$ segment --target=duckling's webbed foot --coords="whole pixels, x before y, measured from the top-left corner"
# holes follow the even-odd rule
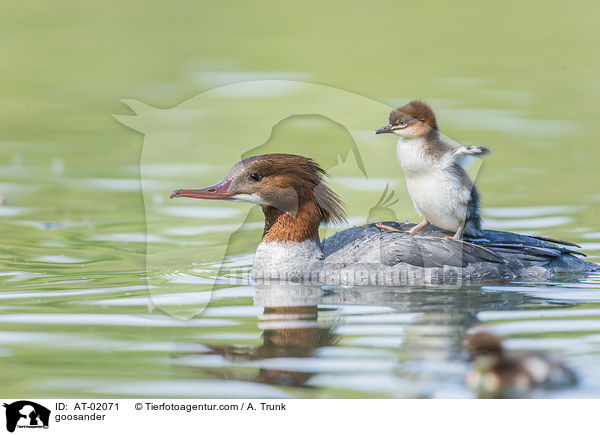
[[[430,223],[426,220],[423,220],[422,222],[409,229],[408,232],[412,234],[417,233],[424,229]]]

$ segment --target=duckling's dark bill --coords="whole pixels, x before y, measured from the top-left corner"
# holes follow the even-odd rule
[[[392,125],[390,124],[389,124],[385,126],[380,128],[380,129],[374,131],[373,134],[378,134],[393,133]]]

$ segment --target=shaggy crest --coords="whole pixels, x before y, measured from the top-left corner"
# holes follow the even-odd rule
[[[342,202],[338,195],[327,186],[324,179],[328,174],[315,161],[309,158],[292,154],[274,153],[248,158],[240,162],[247,167],[247,172],[257,172],[268,182],[281,188],[291,187],[297,196],[299,204],[313,199],[316,205],[321,222],[340,224],[346,222],[346,213]]]

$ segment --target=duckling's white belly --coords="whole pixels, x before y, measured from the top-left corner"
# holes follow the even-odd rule
[[[466,216],[468,202],[470,197],[470,189],[465,188],[460,177],[444,161],[436,160],[425,152],[425,146],[421,138],[408,140],[401,138],[397,144],[397,157],[406,177],[408,190],[417,211],[427,220],[434,225],[450,231],[456,231]]]
[[[407,187],[415,207],[420,214],[427,220],[434,225],[450,231],[456,231],[459,227],[466,216],[469,191],[462,186],[460,179],[443,170],[434,170],[428,173],[415,176],[407,177]]]

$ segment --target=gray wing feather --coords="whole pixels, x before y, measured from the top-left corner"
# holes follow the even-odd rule
[[[415,224],[394,222],[381,222],[400,231],[381,231],[373,223],[340,231],[322,242],[322,249],[327,261],[346,265],[371,261],[376,257],[385,266],[392,266],[402,263],[420,267],[442,267],[446,266],[463,267],[473,266],[493,270],[508,270],[516,273],[521,269],[536,265],[556,269],[565,268],[573,270],[597,270],[598,266],[578,259],[572,255],[583,255],[583,254],[545,240],[515,233],[489,230],[483,231],[481,237],[472,238],[466,237],[464,241],[446,240],[448,233],[430,225],[418,234],[405,233]]]
[[[483,262],[504,263],[503,259],[487,249],[468,243],[452,240],[409,234],[402,237],[395,237],[388,233],[382,233],[382,262],[387,265],[392,266],[398,263],[402,262],[421,267],[442,267],[446,266],[465,267],[470,264]]]

